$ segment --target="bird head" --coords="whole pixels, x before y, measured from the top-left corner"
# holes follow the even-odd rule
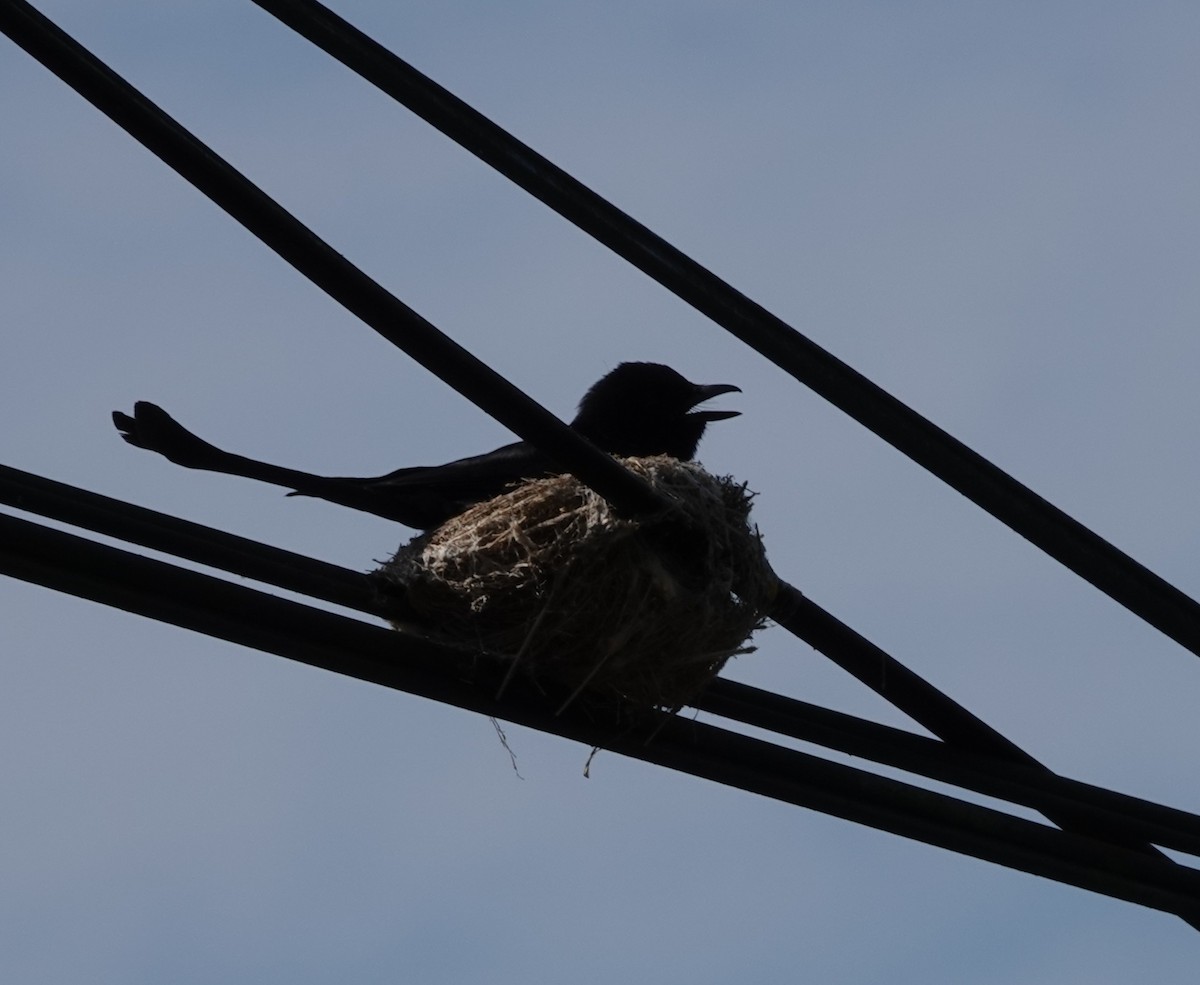
[[[724,384],[704,385],[692,383],[670,367],[656,363],[628,362],[619,365],[590,388],[581,402],[572,426],[599,447],[612,454],[630,457],[665,455],[684,460],[692,459],[708,423],[737,416],[739,411],[696,410],[699,404],[722,393],[741,392],[737,386]]]

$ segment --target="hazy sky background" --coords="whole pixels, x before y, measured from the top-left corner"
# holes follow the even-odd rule
[[[0,581],[5,684],[0,690],[0,980],[17,983],[748,982],[1193,985],[1200,935],[1175,918],[607,754],[582,778],[586,748],[514,726],[507,731],[525,780],[516,779],[487,720],[6,579]],[[1192,595],[1200,592],[1199,388],[1200,340],[1200,7],[1193,3],[406,3],[342,0],[338,12],[912,406]],[[707,467],[749,481],[773,563],[789,580],[1061,773],[1200,811],[1200,664],[248,2],[46,2],[39,7],[398,296],[564,417],[593,379],[626,358],[667,361],[696,381],[739,383],[741,418],[715,426],[700,451]],[[215,444],[309,471],[360,474],[446,460],[509,440],[506,432],[325,297],[8,40],[0,41],[0,271],[5,350],[0,366],[0,462],[362,570],[408,536],[399,526],[239,479],[188,472],[121,443],[109,412],[154,399]],[[771,628],[728,675],[894,725],[905,719],[788,634]]]

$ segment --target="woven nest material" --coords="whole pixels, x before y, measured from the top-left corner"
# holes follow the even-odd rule
[[[749,523],[751,492],[731,479],[713,477],[696,464],[665,457],[623,460],[674,504],[666,514],[635,522],[617,517],[604,499],[570,475],[531,481],[476,506],[402,548],[378,573],[404,589],[405,604],[446,641],[499,655],[509,663],[509,675],[522,672],[536,682],[560,684],[573,697],[585,691],[643,706],[677,710],[719,672],[729,657],[748,652],[748,637],[763,625],[776,585],[757,530]]]

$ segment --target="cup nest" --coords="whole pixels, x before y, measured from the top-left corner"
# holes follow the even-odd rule
[[[604,499],[569,474],[531,481],[476,506],[407,544],[377,572],[389,585],[401,588],[407,612],[394,621],[398,629],[416,613],[422,624],[444,641],[496,655],[509,664],[506,681],[518,672],[538,683],[552,682],[574,697],[585,692],[644,707],[676,711],[709,682],[732,656],[749,652],[748,639],[763,625],[777,586],[758,532],[749,519],[752,492],[729,477],[713,477],[697,464],[666,457],[622,460],[670,501],[671,507],[659,515],[634,521],[617,517]]]

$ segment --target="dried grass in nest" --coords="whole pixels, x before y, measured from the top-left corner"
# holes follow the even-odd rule
[[[719,672],[729,657],[746,652],[749,635],[762,626],[776,586],[757,531],[749,522],[751,492],[731,479],[714,477],[694,463],[656,457],[624,461],[675,504],[667,514],[635,522],[615,516],[605,500],[570,475],[531,481],[474,508],[405,546],[378,574],[403,587],[407,605],[445,640],[500,655],[511,662],[509,672],[564,686],[573,698],[581,692],[617,697],[638,706],[677,710]]]

